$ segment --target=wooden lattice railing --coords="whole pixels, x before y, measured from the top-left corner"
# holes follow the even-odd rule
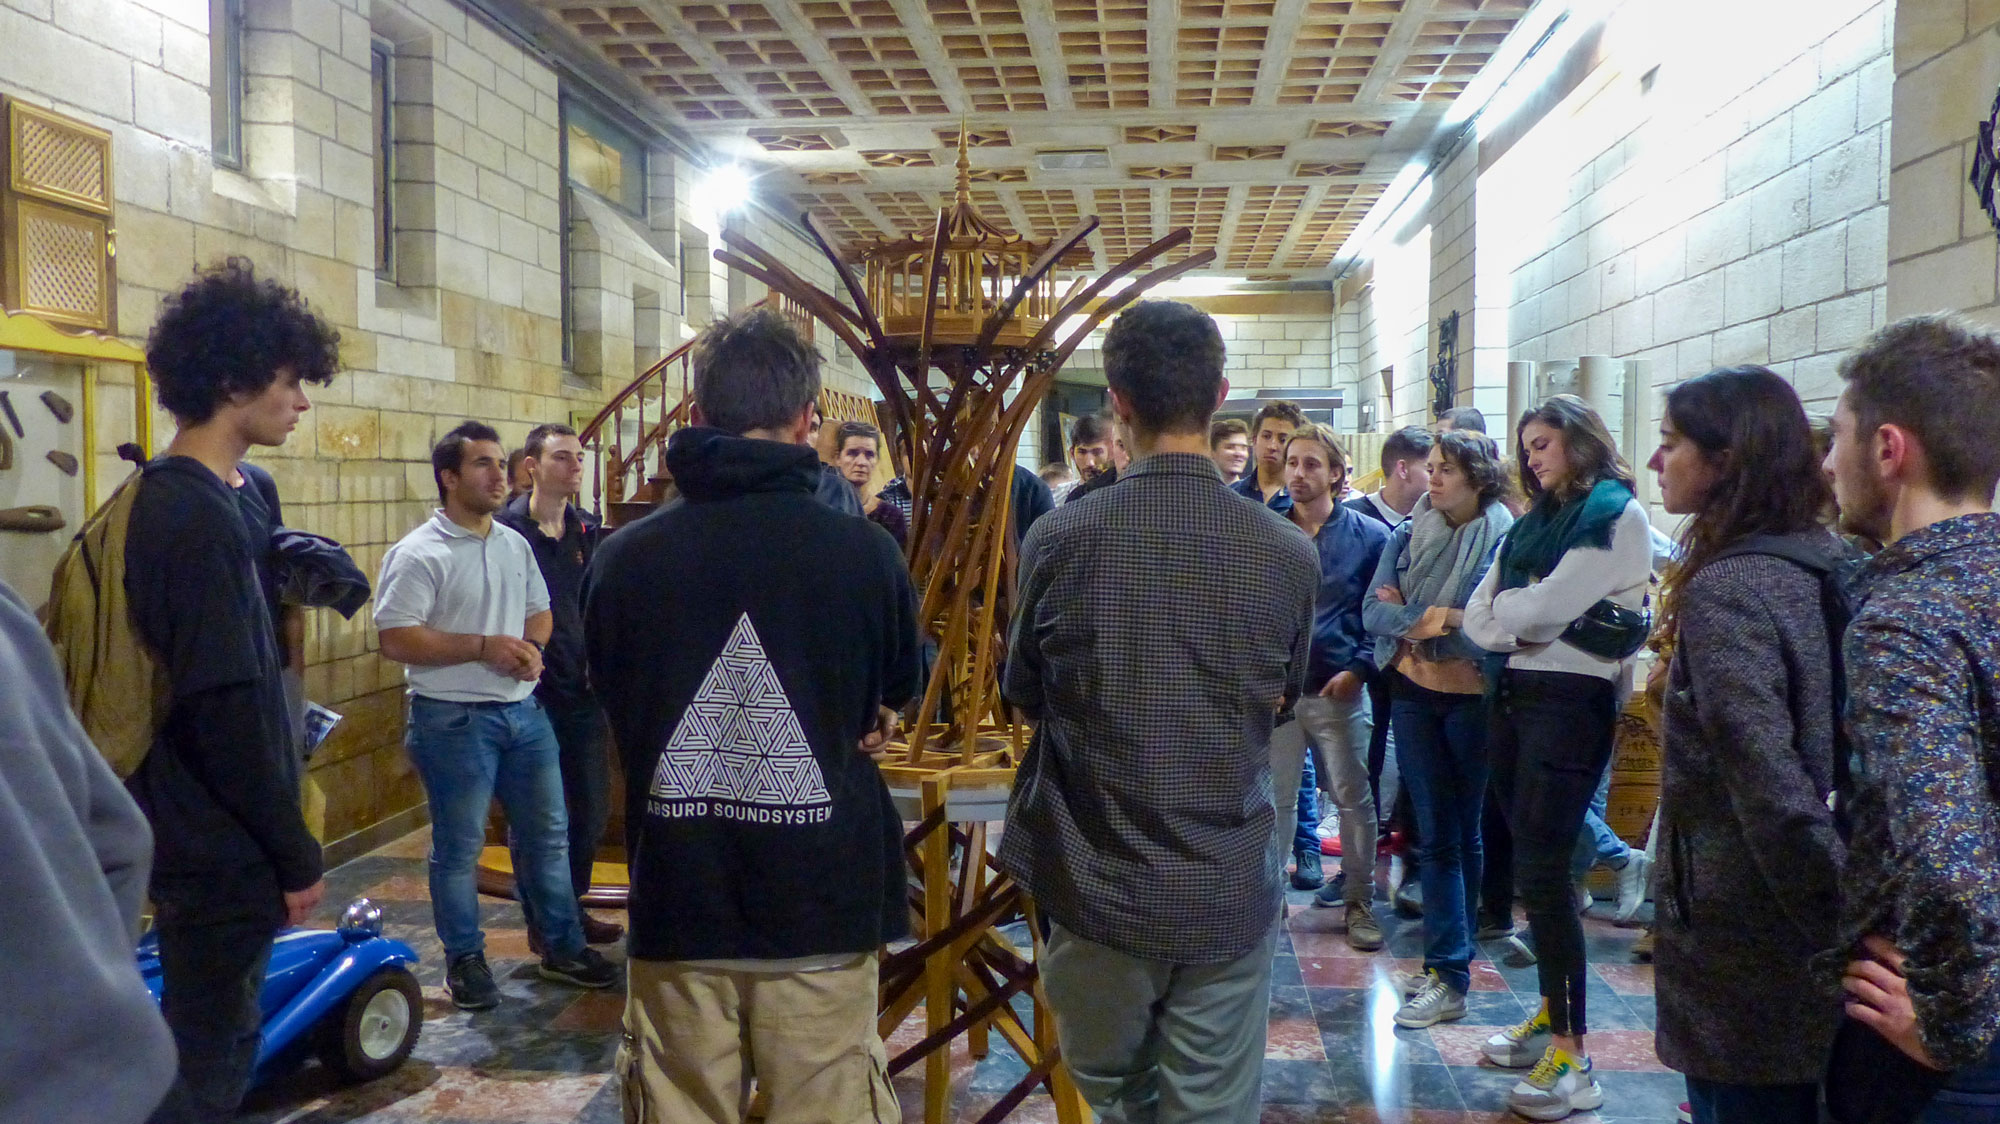
[[[578,436],[592,464],[588,505],[611,523],[622,522],[620,504],[657,504],[670,477],[665,465],[666,443],[674,431],[686,425],[691,385],[693,340],[674,348],[612,397]],[[802,306],[781,294],[771,294],[752,307],[771,305],[800,324],[809,342],[814,336],[814,319]]]

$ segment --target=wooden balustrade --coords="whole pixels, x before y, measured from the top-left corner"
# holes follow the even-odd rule
[[[666,444],[673,432],[687,424],[691,397],[693,340],[679,345],[620,390],[578,435],[591,464],[588,506],[614,526],[660,502],[670,478],[665,465]],[[773,307],[799,325],[809,344],[815,337],[815,319],[804,305],[786,295],[773,293],[751,307]]]

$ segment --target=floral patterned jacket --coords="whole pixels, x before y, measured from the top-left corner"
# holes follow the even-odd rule
[[[1955,1069],[1979,1062],[2000,1031],[2000,514],[1981,513],[1949,519],[1914,532],[1881,551],[1862,572],[1856,614],[1844,638],[1850,735],[1859,761],[1850,809],[1852,829],[1843,881],[1842,938],[1850,951],[1870,932],[1889,938],[1907,957],[1905,972],[1923,1043],[1939,1065]]]

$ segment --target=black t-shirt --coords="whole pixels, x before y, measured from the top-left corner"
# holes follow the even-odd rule
[[[164,665],[172,699],[166,721],[141,767],[127,783],[152,822],[156,843],[152,893],[165,910],[208,918],[231,915],[283,917],[281,891],[305,889],[321,876],[321,850],[305,825],[299,804],[300,763],[292,748],[275,630],[258,561],[269,544],[243,518],[242,488],[233,490],[197,460],[168,456],[150,463],[133,506],[126,542],[126,588],[136,628]]]

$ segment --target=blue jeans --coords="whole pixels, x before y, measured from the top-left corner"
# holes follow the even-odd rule
[[[1707,1081],[1690,1077],[1685,1080],[1694,1124],[1816,1124],[1819,1119],[1817,1084],[1749,1085]]]
[[[1297,814],[1293,843],[1294,854],[1310,848],[1316,854],[1322,845],[1317,833],[1319,823],[1317,794],[1318,782],[1312,758],[1309,753],[1304,759],[1298,795]]]
[[[488,807],[497,794],[514,840],[517,886],[547,950],[557,959],[571,959],[585,946],[568,865],[567,821],[557,742],[545,712],[534,698],[510,704],[455,703],[415,696],[411,702],[405,743],[426,792],[433,827],[428,879],[436,925],[448,965],[462,955],[483,951],[475,868],[484,843]]]
[[[1579,880],[1595,865],[1602,863],[1614,869],[1622,869],[1630,859],[1631,848],[1610,829],[1603,818],[1607,809],[1610,772],[1608,766],[1600,776],[1596,789],[1584,818],[1583,828],[1579,835],[1572,862],[1572,875]]]
[[[1391,717],[1397,758],[1404,790],[1409,794],[1421,841],[1416,853],[1424,904],[1425,968],[1436,970],[1445,983],[1463,995],[1470,987],[1469,967],[1474,951],[1470,913],[1479,895],[1483,858],[1480,824],[1488,779],[1485,700],[1481,695],[1453,695],[1429,690],[1396,675],[1391,688]]]
[[[2000,1117],[2000,1041],[1995,1041],[1984,1062],[1954,1071],[1919,1119],[1919,1124],[1989,1124]]]

